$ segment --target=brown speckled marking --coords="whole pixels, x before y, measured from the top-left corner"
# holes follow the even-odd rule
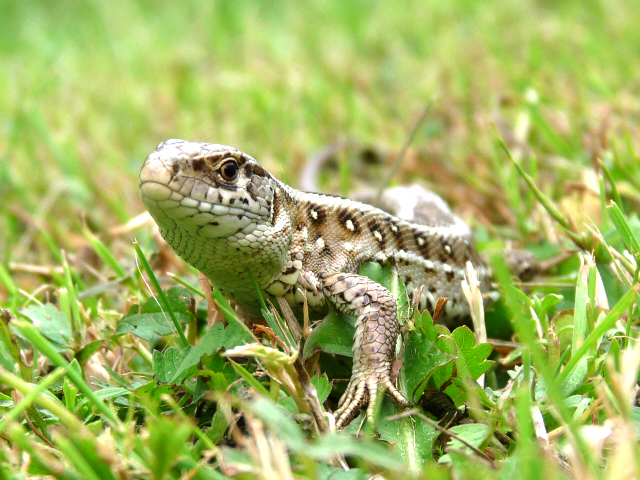
[[[375,241],[379,244],[381,249],[384,249],[386,244],[386,236],[385,232],[381,229],[380,225],[374,220],[369,222],[369,229]]]
[[[309,205],[308,210],[308,214],[309,218],[314,225],[318,226],[322,225],[325,221],[327,216],[326,211],[322,206],[313,205]]]
[[[192,167],[195,172],[198,172],[203,170],[205,166],[205,160],[202,158],[195,158],[192,163]]]
[[[418,251],[419,251],[423,258],[427,259],[431,258],[430,257],[429,241],[424,238],[423,234],[418,232],[414,232],[414,240]]]
[[[339,224],[346,230],[351,234],[356,235],[360,234],[360,226],[358,222],[355,217],[355,214],[344,208],[340,208],[337,212],[337,219]]]
[[[455,260],[455,252],[449,243],[444,239],[441,240],[441,245],[443,250],[450,259]]]

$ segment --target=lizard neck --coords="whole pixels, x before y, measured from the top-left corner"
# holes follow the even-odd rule
[[[271,217],[268,222],[261,222],[244,229],[232,238],[219,239],[215,246],[209,246],[217,251],[217,262],[203,262],[203,269],[198,267],[224,295],[232,299],[246,311],[253,312],[259,303],[252,279],[253,278],[262,291],[272,283],[274,278],[280,275],[290,261],[290,253],[293,237],[296,199],[294,190],[273,178],[274,192]]]

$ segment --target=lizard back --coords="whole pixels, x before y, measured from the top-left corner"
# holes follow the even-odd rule
[[[460,283],[464,277],[464,270],[467,260],[474,264],[482,289],[489,288],[489,271],[475,250],[472,234],[466,225],[447,208],[445,203],[432,202],[430,196],[428,211],[418,216],[421,223],[411,222],[368,204],[328,195],[294,191],[295,218],[292,251],[303,251],[301,274],[295,284],[276,278],[266,290],[270,294],[284,296],[290,304],[297,305],[302,301],[301,292],[296,296],[296,290],[305,292],[311,306],[320,306],[322,302],[312,287],[316,283],[318,273],[328,271],[357,272],[362,262],[371,261],[383,264],[390,262],[396,266],[399,276],[410,296],[424,284],[419,304],[421,309],[433,310],[439,297],[448,297],[444,313],[450,320],[468,315],[468,306],[462,295]],[[402,188],[388,190],[385,195],[397,198],[408,191],[413,195],[421,195],[424,189]],[[424,203],[423,199],[416,200],[406,196],[400,204],[406,207],[406,203]],[[387,205],[388,209],[393,211],[393,205]],[[406,209],[401,214],[409,215]]]

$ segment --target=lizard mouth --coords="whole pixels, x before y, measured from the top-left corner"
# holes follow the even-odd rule
[[[183,229],[190,233],[209,238],[226,237],[257,223],[265,213],[259,204],[244,203],[237,200],[241,197],[245,197],[244,188],[222,189],[210,184],[205,177],[201,178],[192,170],[192,159],[175,156],[165,156],[156,151],[147,158],[140,172],[140,189],[142,200],[152,216],[163,230]]]

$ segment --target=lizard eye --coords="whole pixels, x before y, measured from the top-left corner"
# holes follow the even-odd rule
[[[224,180],[229,182],[233,181],[237,178],[238,174],[238,168],[237,163],[233,160],[229,160],[221,165],[219,171],[221,176]]]

